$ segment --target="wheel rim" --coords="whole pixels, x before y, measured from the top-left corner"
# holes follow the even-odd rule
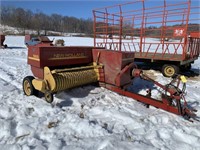
[[[45,94],[45,98],[48,103],[52,103],[53,99],[53,97],[52,93],[46,92]]]
[[[31,86],[29,82],[30,81],[25,80],[24,83],[24,91],[26,95],[30,96],[31,94]]]
[[[51,95],[50,94],[46,94],[46,96],[45,96],[47,101],[49,102],[51,99]]]
[[[167,66],[164,71],[167,76],[173,76],[175,73],[175,69],[173,67],[169,66]]]

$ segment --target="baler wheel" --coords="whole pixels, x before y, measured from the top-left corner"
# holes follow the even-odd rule
[[[35,78],[32,76],[28,76],[24,78],[23,81],[23,88],[24,94],[28,96],[35,95],[36,95],[37,91],[34,87],[32,83],[32,80]]]
[[[165,64],[164,66],[163,64],[162,70],[162,74],[166,77],[175,77],[179,72],[179,67],[175,65]]]
[[[52,103],[53,101],[53,94],[51,92],[47,91],[44,93],[45,100],[49,103]]]

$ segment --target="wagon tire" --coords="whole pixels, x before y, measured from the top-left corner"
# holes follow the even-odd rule
[[[192,67],[191,64],[186,64],[188,65],[181,66],[181,71],[189,71],[191,68]]]
[[[23,81],[23,91],[25,95],[29,96],[33,95],[37,96],[38,91],[35,89],[32,83],[32,80],[36,79],[32,76],[28,76],[24,78]]]
[[[179,67],[175,65],[167,64],[166,64],[162,66],[162,72],[163,76],[168,77],[173,77],[177,76],[178,73],[179,75]]]
[[[51,92],[47,91],[44,93],[45,100],[49,103],[52,103],[53,101],[53,94]]]

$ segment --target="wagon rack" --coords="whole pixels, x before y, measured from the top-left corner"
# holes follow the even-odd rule
[[[183,116],[188,119],[192,118],[196,119],[195,110],[189,107],[185,99],[186,79],[182,76],[178,76],[169,83],[170,84],[163,85],[144,74],[142,70],[138,69],[134,63],[135,56],[135,52],[126,50],[121,48],[127,48],[122,41],[122,33],[117,35],[117,31],[121,32],[122,28],[115,31],[114,27],[118,23],[114,23],[112,30],[108,32],[108,25],[104,23],[100,26],[100,30],[98,34],[101,38],[97,39],[97,32],[98,28],[95,21],[94,27],[95,32],[95,44],[93,47],[83,46],[55,46],[51,44],[39,43],[35,45],[28,45],[28,62],[34,76],[28,76],[23,79],[23,90],[25,95],[29,96],[33,95],[38,96],[38,92],[44,93],[45,100],[50,103],[53,102],[53,95],[58,92],[93,83],[98,83],[100,86],[120,94],[137,100],[143,103],[148,107],[151,105],[175,114]],[[151,89],[147,89],[147,93],[143,95],[133,92],[130,88],[135,86],[134,79],[138,77],[157,85],[160,89],[160,99],[156,99],[151,96]],[[106,38],[108,33],[112,33],[111,39]],[[122,18],[120,16],[116,15],[119,19],[116,20],[122,22]],[[104,19],[108,19],[108,17],[100,17]],[[94,10],[94,14],[98,13]],[[97,14],[95,16],[97,22]],[[119,5],[118,8],[123,7]]]
[[[163,75],[169,77],[179,73],[179,69],[190,69],[193,62],[198,58],[200,51],[200,11],[199,13],[200,6],[192,6],[190,0],[171,2],[173,1],[168,1],[155,2],[143,0],[136,0],[136,1],[118,5],[97,9],[93,10],[94,20],[94,45],[98,47],[104,47],[108,49],[113,49],[119,51],[128,51],[135,52],[135,61],[144,62],[150,62],[156,64],[156,66],[160,66]]]

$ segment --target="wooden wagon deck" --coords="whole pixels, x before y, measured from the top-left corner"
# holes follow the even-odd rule
[[[139,60],[146,61],[144,60],[153,62],[159,60],[175,61],[183,61],[182,54],[170,54],[154,53],[148,53],[142,52],[144,53],[136,52],[135,53],[135,60],[138,61],[136,60],[141,61]]]

